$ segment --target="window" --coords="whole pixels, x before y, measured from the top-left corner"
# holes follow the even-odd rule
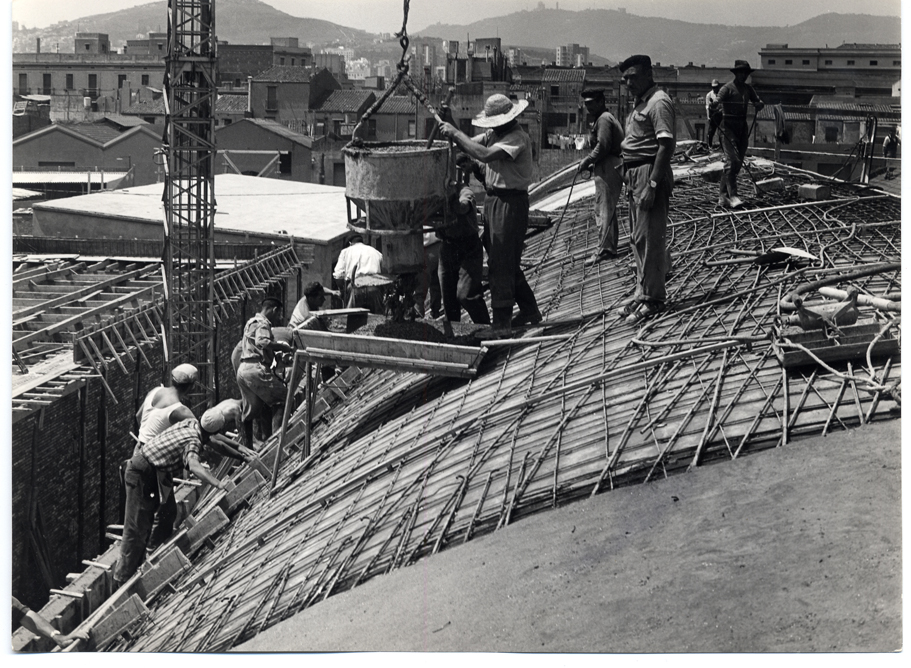
[[[91,97],[96,97],[98,93],[96,89],[97,89],[97,74],[88,74],[88,89],[86,94]]]
[[[824,61],[825,66],[826,65],[833,65],[833,61],[828,59]]]
[[[18,94],[28,94],[28,82],[26,73],[20,73],[18,76]]]
[[[268,86],[267,90],[266,111],[276,111],[278,107],[277,104],[277,86]]]
[[[229,125],[233,122],[232,119],[228,118],[224,119],[223,123],[225,126]]]
[[[776,59],[769,58],[767,62],[768,62],[769,65],[773,65],[776,64]]]
[[[141,85],[144,86],[148,86],[150,81],[150,78],[148,74],[145,74],[141,75]]]
[[[853,60],[847,60],[846,64],[850,66],[851,66],[855,65],[855,61]]]
[[[280,57],[279,60],[279,64],[280,66],[284,66],[285,64],[285,59],[284,57]]]
[[[90,44],[87,43],[83,46],[85,46],[85,50],[90,50]]]
[[[143,116],[142,119],[144,121],[151,124],[155,124],[156,122],[156,117],[154,116]]]
[[[876,66],[878,65],[878,61],[876,60],[870,60],[869,62],[870,66]]]
[[[808,59],[804,59],[803,61],[802,59],[802,64],[805,65],[810,65],[810,60]]]
[[[158,43],[157,46],[159,51],[163,51],[163,43]]]
[[[892,65],[895,66],[901,66],[901,61],[899,60],[893,60]]]
[[[65,86],[66,90],[74,90],[74,74],[66,74],[65,81]]]
[[[570,125],[575,124],[577,121],[577,117],[576,113],[570,113],[569,115],[569,119]]]
[[[838,128],[834,127],[825,127],[825,142],[830,143],[836,143],[838,140]]]
[[[117,87],[118,89],[123,88],[123,87],[127,80],[127,75],[123,74],[119,74],[121,75],[118,75]]]
[[[560,92],[559,86],[550,86],[550,95],[554,97],[559,96]]]
[[[289,151],[288,153],[281,153],[279,160],[279,174],[291,174],[292,168],[292,157]]]
[[[789,65],[793,64],[793,60],[791,59],[786,59],[784,62],[785,65]]]
[[[415,136],[415,121],[413,120],[409,120],[408,123],[408,137],[410,138],[414,138]]]
[[[291,66],[295,66],[295,60],[293,57],[291,60]]]
[[[42,76],[42,94],[46,95],[50,95],[52,90],[51,83],[51,73],[44,73]]]

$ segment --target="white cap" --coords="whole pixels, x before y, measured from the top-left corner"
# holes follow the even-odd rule
[[[172,381],[179,384],[186,384],[195,382],[198,377],[198,372],[195,366],[187,363],[179,365],[173,369],[171,373]]]

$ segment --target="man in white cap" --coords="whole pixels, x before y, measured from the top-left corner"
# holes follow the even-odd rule
[[[706,94],[705,101],[706,112],[708,123],[708,130],[706,144],[710,150],[712,148],[713,140],[715,134],[720,124],[722,114],[718,99],[718,95],[720,88],[720,83],[718,79],[713,79],[711,83],[711,90]]]
[[[727,208],[735,208],[741,204],[738,194],[737,177],[743,165],[749,140],[750,127],[747,122],[748,107],[751,102],[757,113],[765,106],[753,87],[746,82],[753,70],[746,60],[735,60],[735,66],[730,70],[734,75],[734,79],[723,86],[718,95],[718,100],[723,112],[723,121],[720,128],[722,147],[725,155],[723,174],[720,183],[719,206]]]
[[[147,544],[154,547],[164,542],[174,529],[170,523],[159,522],[156,531],[151,531],[154,517],[163,505],[174,505],[172,489],[174,476],[186,468],[203,481],[220,489],[226,489],[226,484],[211,474],[201,463],[199,458],[204,446],[214,447],[209,438],[224,427],[224,419],[220,413],[213,413],[203,422],[198,422],[186,406],[177,409],[183,419],[139,447],[129,462],[125,473],[126,497],[123,536],[120,548],[120,557],[114,572],[115,587],[118,587],[131,577],[145,558]]]
[[[137,438],[140,443],[146,442],[180,420],[174,414],[175,409],[181,406],[198,378],[198,372],[195,366],[185,363],[177,366],[171,372],[172,386],[159,386],[148,393],[136,415],[139,426]]]
[[[532,141],[516,120],[529,103],[525,99],[514,103],[503,94],[493,94],[486,100],[483,112],[474,119],[473,124],[486,130],[483,134],[471,138],[449,123],[442,123],[439,131],[443,137],[452,138],[462,151],[485,166],[484,178],[487,195],[484,205],[486,222],[484,234],[487,251],[491,297],[493,334],[499,337],[511,336],[511,327],[539,323],[542,319],[535,296],[525,277],[520,264],[527,229],[529,208],[528,189],[533,180]],[[519,314],[511,321],[514,302],[519,308]]]

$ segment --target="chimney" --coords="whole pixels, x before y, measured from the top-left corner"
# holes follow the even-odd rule
[[[247,76],[247,95],[248,93],[247,110],[245,116],[249,118],[253,118],[252,101],[252,76]]]
[[[41,52],[41,39],[40,37],[36,37],[36,53],[40,54]]]

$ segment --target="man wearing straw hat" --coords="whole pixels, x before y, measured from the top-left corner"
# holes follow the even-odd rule
[[[735,66],[730,70],[734,75],[734,79],[723,86],[718,95],[718,100],[723,112],[723,122],[721,126],[721,142],[725,157],[723,175],[720,183],[719,206],[726,207],[737,206],[740,201],[737,195],[737,176],[743,165],[749,138],[750,129],[747,123],[748,105],[752,102],[757,113],[764,107],[754,88],[746,82],[753,70],[746,60],[735,60]]]
[[[494,336],[505,337],[511,336],[511,327],[539,323],[542,319],[534,294],[525,277],[520,264],[527,229],[529,208],[528,189],[533,179],[533,160],[531,139],[515,120],[528,105],[527,99],[514,103],[503,94],[493,94],[486,100],[483,112],[474,119],[473,124],[487,131],[472,138],[448,123],[440,125],[440,135],[451,139],[467,154],[484,165],[487,196],[484,205],[486,223],[484,233],[487,248],[492,312],[492,328]],[[519,306],[519,314],[512,320],[513,303]]]

